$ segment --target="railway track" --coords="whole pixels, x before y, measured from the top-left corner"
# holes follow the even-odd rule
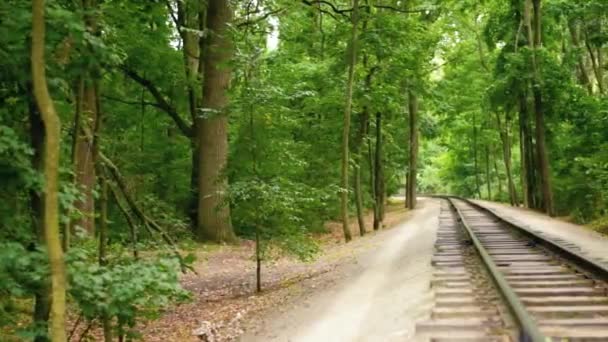
[[[419,340],[444,341],[608,341],[608,268],[584,256],[571,245],[561,241],[555,241],[506,219],[501,218],[495,213],[466,200],[450,197],[442,201],[436,249],[432,262],[436,270],[431,284],[435,297],[435,305],[428,320],[418,323],[416,329]]]

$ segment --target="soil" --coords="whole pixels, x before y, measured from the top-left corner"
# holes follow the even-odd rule
[[[255,322],[255,328],[251,327],[239,340],[244,341],[406,341],[412,338],[416,321],[426,317],[433,302],[429,287],[432,270],[430,261],[438,223],[439,206],[436,199],[421,199],[418,209],[412,211],[408,220],[389,230],[385,230],[365,239],[360,239],[349,246],[355,256],[352,263],[343,265],[334,274],[334,281],[317,291],[307,293],[281,307],[265,311],[266,318]],[[361,249],[359,245],[368,246]]]
[[[332,325],[337,324],[338,333],[346,334],[358,329],[346,329],[361,320],[378,321],[377,329],[361,330],[361,334],[387,336],[392,333],[402,337],[409,333],[415,307],[422,308],[422,295],[428,288],[428,268],[436,224],[438,207],[434,200],[422,200],[418,210],[406,211],[401,203],[388,205],[384,229],[359,237],[359,229],[355,218],[350,223],[355,239],[346,245],[343,241],[341,223],[329,222],[326,226],[330,232],[318,237],[321,242],[321,254],[312,262],[307,263],[284,257],[264,264],[262,276],[264,289],[262,293],[255,293],[255,264],[252,258],[254,247],[251,242],[246,241],[237,246],[208,246],[198,253],[197,273],[184,276],[182,280],[184,287],[192,292],[193,299],[188,303],[172,307],[162,314],[161,318],[141,327],[144,341],[229,341],[238,339],[244,341],[328,340]],[[372,214],[367,214],[365,223],[370,230],[372,223]],[[400,305],[395,306],[396,300],[401,300]]]

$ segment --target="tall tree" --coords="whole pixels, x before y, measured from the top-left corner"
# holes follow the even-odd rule
[[[416,198],[417,174],[418,152],[418,102],[417,97],[413,89],[409,88],[408,91],[409,124],[409,154],[407,175],[406,204],[407,209],[414,209],[416,206]]]
[[[60,121],[48,90],[45,70],[46,66],[45,59],[45,5],[44,0],[32,0],[32,6],[31,65],[33,90],[44,126],[45,133],[44,138],[44,193],[43,200],[44,204],[43,219],[45,241],[51,270],[51,319],[50,334],[52,342],[66,342],[65,322],[66,298],[66,281],[64,261],[61,246],[59,228],[58,177],[60,150]]]
[[[359,7],[358,0],[352,0],[353,10],[351,16],[351,24],[352,24],[348,55],[348,67],[343,123],[342,142],[341,178],[341,187],[340,192],[341,206],[342,224],[345,241],[349,242],[352,238],[349,225],[348,194],[349,185],[348,181],[349,165],[349,141],[352,106],[353,91],[355,71],[357,59],[357,43],[359,12]]]
[[[226,200],[226,192],[228,188],[228,181],[223,173],[227,165],[228,149],[228,90],[232,73],[230,65],[233,47],[230,29],[233,15],[228,1],[218,0],[209,0],[207,10],[207,27],[210,35],[206,38],[203,54],[204,66],[204,74],[202,102],[202,113],[198,116],[196,125],[198,140],[199,155],[198,206],[198,228],[196,234],[199,239],[209,239],[215,241],[233,241],[235,237],[230,218],[230,208]]]
[[[542,197],[542,203],[544,211],[550,215],[554,215],[553,197],[550,170],[547,147],[546,146],[544,106],[542,92],[542,78],[539,63],[540,57],[538,51],[541,47],[542,27],[541,0],[525,0],[524,14],[528,35],[528,45],[532,51],[531,58],[531,65],[533,76],[532,92],[533,94],[535,114],[535,133],[538,163],[540,174],[540,181]]]
[[[76,83],[76,113],[74,123],[74,147],[73,155],[75,184],[81,192],[81,199],[75,203],[75,208],[79,210],[81,215],[72,225],[83,229],[90,235],[95,234],[95,199],[94,194],[96,179],[95,163],[97,158],[96,138],[100,120],[99,114],[99,85],[98,76],[99,70],[95,70],[90,66],[83,70]],[[86,29],[93,37],[98,35],[97,0],[82,0],[82,7]],[[85,129],[93,133],[92,139],[86,136]],[[88,49],[92,51],[90,45]],[[65,236],[69,236],[69,231]]]

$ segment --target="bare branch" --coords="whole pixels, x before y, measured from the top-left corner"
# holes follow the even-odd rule
[[[139,106],[144,105],[155,107],[161,109],[162,109],[160,105],[158,103],[145,101],[132,101],[126,100],[103,94],[102,93],[102,98],[112,101],[124,104],[131,105],[135,105]]]
[[[236,24],[236,27],[241,27],[257,23],[265,20],[269,17],[273,15],[278,14],[286,10],[285,8],[280,8],[282,9],[272,10],[262,15],[256,17],[252,19],[241,22]]]
[[[119,66],[123,72],[129,77],[146,88],[157,102],[157,107],[166,112],[173,120],[183,134],[187,137],[193,137],[193,130],[192,125],[186,122],[179,114],[176,108],[171,105],[155,85],[149,80],[143,77],[136,72],[125,65]]]

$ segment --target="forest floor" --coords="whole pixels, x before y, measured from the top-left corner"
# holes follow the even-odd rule
[[[385,228],[377,232],[371,232],[364,239],[359,238],[357,220],[352,220],[351,229],[355,237],[352,242],[344,245],[340,222],[327,222],[328,233],[318,236],[321,246],[321,252],[313,262],[303,262],[286,257],[264,263],[262,273],[263,293],[255,293],[255,264],[253,260],[254,245],[249,241],[243,241],[240,245],[207,246],[197,253],[196,274],[186,274],[181,281],[185,288],[192,292],[193,297],[190,302],[172,307],[162,314],[161,318],[142,327],[144,341],[199,341],[194,331],[211,335],[213,341],[247,340],[254,339],[240,336],[246,331],[249,336],[265,325],[263,317],[288,310],[292,310],[307,298],[323,289],[333,288],[354,274],[366,264],[370,267],[375,263],[381,263],[380,267],[401,268],[397,257],[406,257],[401,251],[404,243],[412,237],[413,226],[401,224],[411,217],[419,217],[422,211],[425,220],[436,219],[435,205],[426,203],[432,200],[421,200],[421,208],[411,212],[403,208],[403,202],[388,205],[385,221]],[[364,288],[368,291],[375,291],[378,286],[371,286],[355,279],[347,281],[353,286]],[[371,212],[366,218],[367,228],[371,231],[372,217]],[[378,273],[375,277],[378,282],[384,282],[382,274]],[[371,253],[377,254],[379,250],[384,257],[370,257]],[[358,295],[351,290],[350,295]]]
[[[341,266],[333,283],[315,292],[311,292],[280,308],[267,312],[265,319],[256,321],[255,329],[250,329],[241,337],[241,341],[405,341],[411,340],[414,333],[415,322],[426,317],[432,304],[432,299],[429,285],[432,272],[431,260],[438,222],[439,202],[434,199],[421,199],[418,206],[407,219],[392,229],[382,231],[367,239],[361,239],[369,248],[358,249],[354,254],[353,262]]]

